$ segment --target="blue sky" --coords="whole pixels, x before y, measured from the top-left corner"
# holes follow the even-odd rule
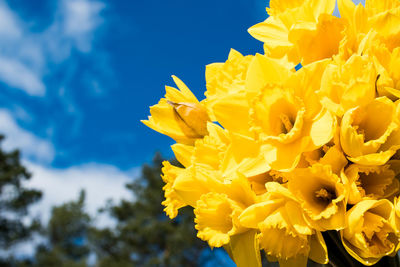
[[[203,1],[173,0],[169,1],[77,0],[0,0],[0,133],[4,133],[8,139],[2,144],[5,150],[21,149],[24,163],[34,175],[26,186],[38,188],[44,192],[43,200],[30,210],[33,216],[42,216],[44,223],[48,219],[51,206],[77,198],[80,188],[87,189],[87,210],[93,215],[109,199],[133,198],[125,188],[125,184],[137,176],[143,163],[150,162],[155,152],[160,150],[166,158],[172,156],[169,146],[173,144],[172,140],[147,128],[139,121],[149,116],[149,106],[156,104],[165,93],[164,85],[173,85],[171,75],[178,75],[200,99],[204,98],[205,84],[204,71],[207,64],[225,61],[231,47],[247,55],[262,51],[262,45],[246,32],[249,27],[265,19],[267,1],[257,0],[235,0]],[[106,225],[112,222],[106,217],[96,217],[98,225]],[[22,253],[32,253],[32,243],[21,249]]]
[[[64,168],[89,162],[110,164],[124,170],[149,162],[157,149],[167,156],[171,156],[169,146],[173,141],[148,129],[139,121],[148,117],[149,106],[155,104],[164,93],[164,84],[172,85],[171,75],[175,74],[187,83],[199,98],[203,98],[205,85],[204,76],[205,65],[216,61],[225,61],[230,49],[234,48],[245,54],[261,52],[261,44],[247,33],[247,28],[266,17],[264,1],[175,1],[87,1],[81,0],[39,1],[19,0],[3,2],[2,6],[11,12],[14,22],[14,32],[8,33],[8,40],[1,42],[0,49],[5,51],[5,59],[21,65],[14,68],[17,73],[13,79],[9,77],[10,70],[3,70],[0,63],[0,105],[8,110],[19,126],[51,144],[54,155],[47,158],[38,158],[33,154],[28,157],[56,168]],[[18,67],[26,68],[18,71]]]

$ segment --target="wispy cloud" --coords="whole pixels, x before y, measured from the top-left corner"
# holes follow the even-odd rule
[[[99,1],[81,0],[59,0],[55,14],[53,23],[41,32],[32,32],[30,28],[30,23],[25,21],[9,8],[4,1],[0,1],[0,81],[6,84],[10,87],[23,90],[28,94],[34,96],[44,96],[46,92],[46,87],[42,79],[53,70],[53,65],[67,60],[71,53],[75,49],[82,53],[87,53],[91,51],[93,38],[97,29],[104,21],[101,15],[102,10],[105,8],[105,4]]]
[[[76,43],[76,45],[81,51],[86,52],[90,51],[91,45],[91,40],[93,37],[93,33],[96,28],[103,23],[103,19],[100,15],[100,12],[105,8],[105,4],[101,2],[91,2],[84,0],[71,0],[67,1],[63,1],[63,5],[64,21],[62,22],[64,27],[64,34],[69,37],[73,39]]]
[[[29,95],[35,95],[39,96],[44,95],[45,91],[45,86],[38,75],[31,69],[19,61],[14,59],[0,56],[0,79],[11,87],[13,87],[25,90]]]
[[[7,137],[2,145],[4,149],[9,151],[17,148],[20,149],[24,158],[47,164],[51,162],[54,158],[55,153],[53,145],[47,140],[38,137],[34,135],[30,132],[22,128],[18,125],[9,111],[0,108],[0,132],[6,135]]]
[[[16,16],[15,15],[8,7],[4,2],[0,2],[0,36],[3,38],[11,39],[20,38],[22,35],[22,31],[20,27],[19,22]]]

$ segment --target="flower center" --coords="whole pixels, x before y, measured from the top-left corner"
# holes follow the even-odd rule
[[[282,133],[287,134],[292,129],[294,124],[286,114],[280,114],[279,118],[280,118],[282,124],[281,125],[281,129]]]
[[[317,202],[322,204],[327,205],[334,199],[336,198],[336,194],[334,190],[331,188],[322,188],[316,191],[315,192],[315,198]]]

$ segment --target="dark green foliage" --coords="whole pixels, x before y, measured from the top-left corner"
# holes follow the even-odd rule
[[[162,188],[164,184],[160,176],[161,174],[162,160],[160,156],[156,155],[152,166],[144,165],[142,171],[142,176],[126,186],[132,193],[136,201],[132,202],[124,201],[115,206],[110,205],[106,210],[118,222],[114,229],[93,230],[91,235],[98,257],[100,267],[127,266],[197,266],[200,253],[207,244],[197,239],[193,219],[193,212],[191,208],[181,209],[178,217],[171,221],[165,214],[161,203],[164,199]]]
[[[39,246],[37,249],[34,266],[59,267],[82,267],[86,266],[87,258],[90,252],[89,244],[87,240],[88,232],[91,225],[91,218],[84,210],[85,192],[81,191],[78,201],[72,201],[59,206],[53,207],[50,221],[49,221],[47,229],[45,229],[43,233],[48,239],[48,244]]]
[[[0,249],[3,250],[8,251],[15,245],[20,242],[28,239],[39,227],[38,221],[32,220],[29,224],[25,223],[22,223],[22,219],[27,215],[29,206],[41,199],[42,193],[37,190],[25,188],[22,183],[30,179],[30,175],[20,161],[20,154],[18,150],[15,150],[11,152],[6,152],[0,149]],[[0,262],[7,262],[10,264],[1,264],[1,266],[11,266],[12,259],[6,259],[2,258]],[[0,135],[0,143],[4,140],[4,136]]]

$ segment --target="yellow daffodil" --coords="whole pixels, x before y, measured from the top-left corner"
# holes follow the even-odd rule
[[[230,239],[230,236],[240,233],[246,230],[245,228],[241,227],[238,218],[244,207],[238,203],[232,200],[225,194],[211,192],[201,196],[200,200],[197,201],[196,209],[194,211],[196,217],[195,218],[196,229],[199,231],[197,236],[203,240],[207,240],[211,247],[220,247],[229,243]]]
[[[202,195],[196,204],[194,212],[195,214],[195,226],[198,231],[198,237],[207,241],[211,247],[220,247],[229,243],[231,236],[243,233],[249,230],[248,228],[244,227],[240,224],[239,217],[245,208],[255,203],[256,197],[255,193],[252,191],[250,185],[244,176],[239,175],[228,183],[226,183],[224,188],[220,188],[219,192],[211,192]]]
[[[397,234],[400,238],[400,197],[396,197],[395,199],[394,197],[394,210],[393,219],[393,223],[397,232]],[[398,250],[399,250],[399,247],[395,249]]]
[[[184,175],[185,169],[180,168],[172,165],[167,161],[163,162],[162,174],[163,172],[162,178],[166,186],[163,187],[165,199],[162,203],[165,207],[164,211],[171,219],[176,217],[178,213],[178,209],[187,205],[184,201],[176,192],[173,187],[174,183],[176,179],[179,175]]]
[[[364,166],[356,164],[352,164],[343,172],[348,180],[349,186],[349,195],[348,204],[355,204],[365,198],[376,199],[387,198],[396,194],[399,192],[399,181],[395,177],[395,172],[390,169],[390,165],[378,166]]]
[[[209,117],[204,106],[197,99],[184,83],[179,79],[174,76],[172,77],[180,90],[167,86],[165,98],[162,98],[157,105],[150,107],[151,116],[149,116],[148,120],[141,120],[145,125],[155,130],[172,138],[180,143],[189,144],[193,144],[195,140],[201,138],[207,134],[207,121],[209,121]]]
[[[272,57],[277,58],[287,57],[291,62],[299,63],[303,58],[303,63],[308,63],[312,61],[326,58],[332,55],[324,50],[333,49],[337,49],[337,45],[340,33],[341,26],[337,18],[330,16],[335,8],[335,0],[324,1],[320,0],[313,1],[313,0],[300,1],[296,0],[288,1],[271,0],[270,7],[267,11],[270,16],[265,21],[254,26],[249,29],[249,33],[254,37],[264,43],[265,54]],[[312,43],[316,45],[316,41],[319,44],[317,49],[313,49],[311,53],[308,53]],[[334,21],[332,28],[327,21]],[[304,44],[297,48],[296,44]]]
[[[363,264],[366,265],[372,265],[379,261],[384,256],[391,255],[395,253],[396,246],[398,245],[398,238],[394,227],[391,222],[391,218],[393,210],[393,204],[389,201],[385,199],[379,200],[364,200],[358,203],[349,210],[346,215],[347,227],[341,231],[341,235],[343,244],[348,253]]]
[[[331,166],[319,164],[315,164],[308,168],[299,168],[292,171],[288,184],[288,189],[296,196],[305,212],[309,223],[316,229],[320,231],[331,230],[337,230],[345,228],[346,194],[345,189],[340,178],[332,172]]]
[[[321,234],[310,227],[305,220],[300,204],[292,193],[285,187],[275,182],[268,182],[266,185],[268,192],[265,200],[248,207],[239,217],[241,223],[244,227],[259,229],[260,233],[258,237],[261,246],[265,251],[269,260],[279,261],[281,266],[306,266],[308,257],[317,262],[323,264],[328,262],[326,246]]]
[[[283,184],[287,183],[288,179],[287,174],[282,172],[271,170],[270,171],[260,174],[254,176],[248,177],[248,181],[250,182],[252,190],[258,195],[261,195],[267,192],[267,190],[265,186],[266,183],[271,182],[277,182]]]
[[[339,231],[343,245],[349,254],[364,265],[373,265],[385,256],[394,256],[400,248],[400,28],[400,0],[366,0],[364,5],[356,5],[350,0],[338,0],[340,17],[332,16],[336,0],[270,0],[267,19],[249,29],[250,34],[264,42],[265,56],[260,54],[245,56],[232,49],[226,62],[209,64],[206,69],[206,99],[200,102],[182,81],[173,76],[178,89],[166,86],[166,96],[150,109],[151,116],[142,123],[172,138],[178,142],[171,146],[176,158],[184,167],[178,167],[164,161],[162,171],[165,213],[171,218],[177,216],[179,208],[189,205],[194,208],[195,224],[199,238],[207,242],[210,247],[223,247],[239,267],[261,267],[260,250],[264,250],[268,261],[278,261],[281,267],[306,266],[309,259],[324,265],[329,262],[323,231]],[[335,241],[331,236],[329,245]]]
[[[257,55],[251,64],[247,75],[246,86],[247,93],[252,102],[250,112],[252,130],[257,136],[261,143],[261,149],[266,156],[272,169],[280,171],[287,171],[293,169],[298,163],[303,152],[311,151],[324,145],[332,139],[336,129],[336,118],[327,110],[322,108],[317,99],[314,88],[319,88],[319,83],[326,61],[316,63],[303,68],[295,73],[293,73],[281,66],[282,70],[277,77],[271,77],[277,70],[271,71],[272,66],[276,68],[277,64],[265,56]],[[252,98],[255,92],[260,92]]]
[[[333,62],[327,66],[322,77],[320,90],[316,91],[323,106],[339,117],[342,117],[347,110],[358,106],[364,106],[370,102],[375,98],[375,81],[377,80],[378,74],[375,69],[372,60],[367,56],[352,55],[350,59],[343,63],[341,61]]]
[[[346,24],[346,27],[344,33],[345,36],[340,44],[341,57],[346,59],[354,53],[368,53],[367,49],[375,44],[373,40],[378,39],[391,51],[400,45],[400,42],[398,36],[400,30],[398,26],[400,22],[400,15],[398,1],[396,0],[391,0],[375,1],[377,0],[366,1],[365,7],[360,4],[356,6],[351,0],[339,0],[338,5],[341,17]]]
[[[331,146],[325,145],[318,149],[314,150],[310,152],[305,152],[303,153],[301,161],[297,167],[300,168],[305,168],[310,167],[315,164],[318,163],[325,165],[329,165],[331,168],[333,173],[339,175],[344,167],[346,166],[348,162],[341,149],[339,145],[333,145]]]
[[[368,11],[373,15],[374,15],[390,10],[400,7],[400,2],[397,0],[366,0],[365,3],[365,5]]]
[[[352,162],[364,165],[383,165],[393,156],[399,147],[398,133],[399,129],[396,106],[391,100],[385,97],[380,97],[375,99],[367,105],[363,107],[358,107],[348,110],[344,115],[341,123],[340,140],[342,148],[345,153]]]
[[[381,43],[377,43],[369,49],[368,53],[373,56],[375,64],[379,74],[376,84],[379,95],[383,96],[387,96],[393,100],[400,99],[400,47],[395,48],[391,53],[388,48]]]
[[[213,119],[218,121],[224,128],[236,132],[246,134],[248,133],[248,127],[240,127],[242,124],[231,121],[230,116],[235,116],[239,120],[248,120],[248,109],[246,109],[247,105],[240,104],[243,99],[243,97],[247,70],[253,56],[244,56],[235,50],[232,49],[229,54],[228,60],[224,63],[214,63],[206,66],[206,82],[207,90],[205,93],[206,97],[205,104]],[[231,114],[229,115],[224,112],[226,104],[230,106],[235,105],[236,107],[231,109]]]

